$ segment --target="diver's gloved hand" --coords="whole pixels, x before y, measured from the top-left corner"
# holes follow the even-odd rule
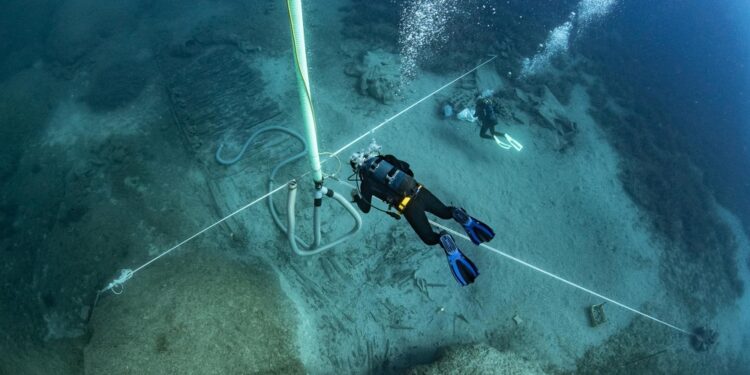
[[[478,270],[471,260],[464,255],[457,246],[452,236],[443,230],[440,237],[440,243],[446,253],[451,271],[458,283],[464,286],[473,283],[475,279],[479,274]]]
[[[359,190],[355,188],[353,188],[350,194],[352,199],[351,202],[357,203],[356,202],[361,199],[361,197],[359,193]]]
[[[472,242],[476,245],[478,245],[484,242],[488,242],[494,238],[495,234],[493,230],[488,225],[468,215],[466,211],[462,208],[454,208],[452,213],[454,220],[461,224]]]

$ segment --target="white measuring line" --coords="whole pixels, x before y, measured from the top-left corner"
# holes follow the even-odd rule
[[[480,246],[506,258],[564,283],[599,298],[644,317],[685,334],[692,336],[695,334],[664,321],[631,307],[572,282],[520,259],[492,247],[482,242]],[[430,220],[431,224],[444,230],[454,235],[465,239],[470,240],[467,236],[452,229]]]
[[[559,276],[520,259],[492,247],[483,242],[480,246],[513,261],[564,283],[599,298],[661,324],[685,334],[693,336],[694,334],[686,330],[649,315],[631,307],[572,282]],[[434,221],[430,220],[431,224],[465,240],[471,241],[468,236]],[[354,188],[356,187],[345,181],[337,181],[341,184]]]
[[[380,128],[424,101],[451,85],[468,75],[485,65],[497,58],[497,56],[492,56],[491,58],[486,60],[472,69],[453,80],[447,83],[431,93],[394,115],[377,125],[367,132],[361,135],[351,142],[332,153],[333,157],[344,151],[367,136],[372,134]]]

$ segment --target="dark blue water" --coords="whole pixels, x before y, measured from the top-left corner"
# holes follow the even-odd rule
[[[637,83],[642,93],[659,101],[662,110],[666,111],[672,120],[670,125],[682,135],[692,158],[704,170],[707,184],[714,190],[720,202],[742,217],[747,226],[750,221],[750,198],[747,193],[750,189],[750,42],[750,2],[739,0],[704,1],[700,0],[667,1],[631,0],[621,2],[606,22],[607,28],[615,31],[619,38],[601,40],[601,58],[628,62],[608,67],[630,81]]]

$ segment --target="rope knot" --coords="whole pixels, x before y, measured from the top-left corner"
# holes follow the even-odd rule
[[[133,277],[134,271],[130,269],[122,269],[119,276],[114,280],[108,284],[106,288],[101,291],[103,292],[109,290],[118,295],[122,293],[124,288],[123,284]]]

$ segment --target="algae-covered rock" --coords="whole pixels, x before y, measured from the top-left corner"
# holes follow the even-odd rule
[[[260,265],[249,265],[217,256],[202,255],[194,252],[175,258],[166,258],[143,270],[127,283],[121,295],[107,297],[98,304],[91,321],[92,337],[84,352],[85,374],[240,374],[263,373],[295,374],[304,372],[294,344],[296,321],[292,305],[282,292],[277,277],[267,271]]]
[[[347,66],[345,74],[359,78],[358,89],[360,94],[371,97],[384,104],[390,104],[396,97],[400,81],[400,65],[398,56],[381,50],[364,53],[360,62]]]
[[[407,374],[412,375],[486,374],[521,375],[544,375],[545,373],[538,364],[526,361],[512,352],[502,352],[485,344],[475,344],[477,345],[456,347],[447,349],[441,358],[432,364],[419,366],[411,369]]]

